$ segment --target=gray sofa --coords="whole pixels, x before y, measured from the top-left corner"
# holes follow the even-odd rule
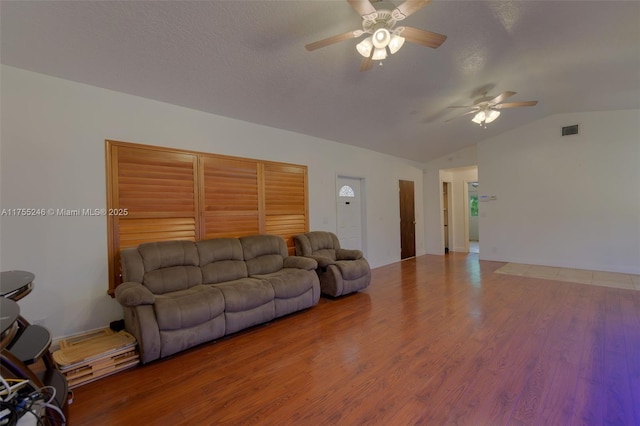
[[[317,261],[318,267],[316,271],[320,280],[321,293],[329,296],[336,297],[362,290],[369,286],[371,279],[370,267],[361,250],[342,249],[339,240],[334,233],[322,231],[314,231],[294,236],[296,255],[310,258]]]
[[[121,255],[123,283],[116,288],[115,295],[124,310],[125,328],[137,338],[142,363],[169,356],[188,348],[291,313],[317,305],[320,295],[319,281],[315,271],[318,263],[312,259],[288,255],[286,244],[282,238],[270,235],[257,235],[239,238],[222,238],[198,241],[168,241],[142,244],[138,247],[122,250]]]

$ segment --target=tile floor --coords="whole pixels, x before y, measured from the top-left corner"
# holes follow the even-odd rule
[[[640,290],[640,275],[588,270],[544,266],[513,263],[508,263],[494,272],[504,274],[556,280],[618,288]]]

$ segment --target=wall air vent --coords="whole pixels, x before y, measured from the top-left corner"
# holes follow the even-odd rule
[[[566,126],[562,127],[562,136],[565,136],[578,134],[578,125],[576,124],[577,125]]]

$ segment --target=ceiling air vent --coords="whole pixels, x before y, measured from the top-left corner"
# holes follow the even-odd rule
[[[562,127],[562,136],[574,135],[578,134],[578,125],[576,124],[577,125],[566,126]]]

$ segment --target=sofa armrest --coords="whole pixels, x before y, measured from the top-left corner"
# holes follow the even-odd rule
[[[362,258],[363,254],[361,250],[338,249],[336,251],[336,256],[337,260],[357,260]]]
[[[284,268],[294,268],[303,269],[311,271],[315,270],[318,266],[318,262],[314,259],[309,257],[295,256],[290,256],[284,259]]]
[[[317,261],[318,267],[321,268],[326,268],[330,265],[336,264],[334,263],[336,262],[332,259],[324,256],[313,255],[311,256],[307,256]]]
[[[155,297],[151,291],[140,283],[130,282],[125,282],[118,286],[115,291],[115,295],[118,302],[122,305],[128,307],[133,307],[141,305],[150,305],[155,303]]]

